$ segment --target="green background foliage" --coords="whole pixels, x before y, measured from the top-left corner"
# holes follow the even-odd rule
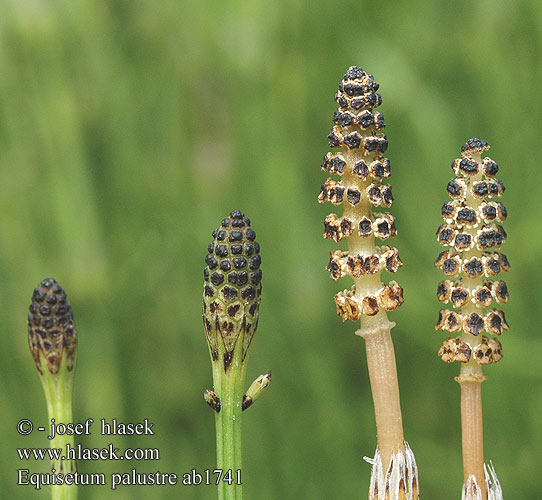
[[[345,70],[354,63],[374,74],[381,87],[387,130],[398,231],[395,243],[405,264],[396,277],[405,289],[405,305],[392,315],[406,436],[417,456],[423,498],[459,499],[462,476],[457,365],[444,365],[436,354],[444,335],[433,330],[439,306],[434,292],[443,275],[432,264],[440,250],[435,237],[447,182],[453,175],[449,165],[466,139],[476,135],[489,141],[507,190],[503,198],[510,215],[505,225],[509,238],[503,249],[513,266],[506,278],[512,295],[505,309],[512,330],[503,334],[504,360],[485,369],[484,398],[486,458],[493,460],[507,498],[536,499],[541,445],[540,304],[540,184],[539,149],[542,4],[534,1],[319,1],[185,2],[173,0],[2,0],[0,22],[0,287],[2,346],[0,355],[2,436],[0,498],[47,498],[49,493],[16,486],[17,446],[48,446],[42,432],[19,437],[14,426],[22,417],[44,426],[47,417],[41,388],[26,342],[26,314],[33,288],[45,277],[53,276],[67,289],[78,327],[79,347],[73,417],[136,422],[146,418],[154,422],[155,437],[101,437],[95,424],[93,434],[76,439],[85,446],[159,447],[160,462],[81,462],[80,472],[182,472],[215,467],[214,417],[201,396],[211,382],[209,357],[201,322],[202,270],[212,230],[231,209],[240,208],[251,217],[263,250],[263,303],[248,370],[250,379],[272,368],[272,387],[244,416],[244,480],[248,500],[366,498],[370,468],[361,458],[374,453],[376,432],[362,340],[353,335],[355,326],[336,318],[332,295],[352,284],[347,277],[335,284],[324,269],[334,244],[322,239],[323,219],[334,207],[315,202],[325,175],[319,168],[336,105],[332,97]],[[80,499],[213,499],[215,487],[168,487],[80,488]],[[47,471],[48,463],[29,463],[31,471]]]

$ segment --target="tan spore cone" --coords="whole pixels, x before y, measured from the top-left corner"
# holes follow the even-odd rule
[[[374,110],[383,102],[373,76],[354,65],[348,69],[334,98],[339,106],[334,115],[334,125],[328,137],[329,145],[337,151],[325,154],[322,169],[332,175],[340,176],[340,180],[328,178],[322,185],[318,200],[343,207],[343,215],[329,214],[324,221],[324,237],[339,242],[346,240],[349,249],[332,251],[327,269],[334,281],[348,275],[354,280],[353,286],[336,294],[335,301],[338,315],[344,320],[361,321],[356,334],[364,337],[377,426],[378,447],[374,459],[369,460],[373,465],[369,498],[418,499],[418,478],[414,455],[404,440],[394,350],[390,332],[395,323],[388,321],[387,313],[403,304],[403,290],[397,281],[382,282],[380,273],[384,270],[395,273],[402,265],[397,249],[388,245],[377,245],[375,239],[385,241],[397,234],[394,216],[386,210],[393,202],[392,187],[385,182],[391,175],[390,161],[383,156],[388,146],[388,139],[382,131],[385,127],[384,115]]]
[[[445,363],[461,362],[460,375],[455,379],[461,386],[461,421],[464,482],[462,492],[463,500],[493,500],[502,499],[502,491],[493,467],[484,464],[483,419],[481,385],[487,378],[481,366],[499,362],[504,355],[499,339],[485,335],[499,335],[510,328],[503,312],[496,307],[507,303],[509,294],[506,283],[499,278],[502,271],[508,271],[510,266],[507,256],[500,251],[501,245],[505,242],[507,235],[502,225],[507,216],[507,208],[497,199],[506,191],[503,182],[495,177],[499,169],[497,163],[487,156],[481,157],[489,148],[488,142],[475,137],[468,140],[461,148],[461,158],[454,159],[451,165],[455,175],[446,187],[451,200],[444,203],[441,210],[443,221],[437,231],[437,240],[445,249],[437,258],[435,265],[443,271],[447,278],[439,283],[436,296],[442,303],[451,305],[453,309],[441,309],[435,329],[457,335],[445,339],[438,353]]]

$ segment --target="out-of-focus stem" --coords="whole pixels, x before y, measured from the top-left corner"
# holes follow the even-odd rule
[[[28,337],[29,347],[42,384],[47,405],[49,421],[54,425],[72,423],[72,394],[74,371],[77,353],[77,337],[71,308],[64,290],[53,278],[46,278],[34,290],[28,316]],[[72,484],[51,484],[52,500],[75,500],[77,496],[77,487]],[[52,469],[55,474],[76,473],[76,463],[67,457],[52,461]],[[50,441],[50,449],[59,449],[66,455],[66,445],[74,446],[73,435],[60,435],[56,433]]]
[[[44,370],[41,379],[45,394],[47,405],[49,421],[53,419],[55,424],[67,424],[73,422],[72,413],[72,387],[73,377],[66,373],[66,360],[63,360],[59,373],[53,375],[48,372],[44,362],[42,365]],[[51,485],[52,500],[76,500],[77,496],[77,485]],[[62,449],[65,454],[67,444],[74,448],[74,439],[73,435],[61,435],[55,434],[54,438],[50,441],[50,449]],[[74,460],[67,459],[59,461],[53,460],[52,467],[56,473],[61,473],[63,474],[76,472],[76,464]]]

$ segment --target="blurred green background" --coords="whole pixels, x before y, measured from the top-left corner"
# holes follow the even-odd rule
[[[354,63],[374,74],[381,87],[392,168],[398,235],[395,241],[405,265],[397,276],[405,290],[405,305],[392,315],[406,436],[417,456],[423,499],[459,499],[462,476],[459,415],[458,365],[444,365],[436,354],[444,335],[433,330],[439,308],[434,292],[442,275],[432,264],[440,249],[435,240],[446,184],[453,174],[449,166],[465,140],[475,135],[488,140],[507,188],[503,201],[509,210],[505,251],[514,267],[506,278],[512,295],[505,309],[511,329],[502,336],[505,357],[500,364],[485,369],[484,400],[486,457],[493,460],[507,498],[537,499],[542,439],[541,361],[540,185],[542,4],[535,1],[312,1],[249,1],[1,0],[0,27],[0,263],[3,345],[0,357],[2,435],[0,497],[7,499],[49,498],[49,493],[16,486],[17,447],[48,446],[42,433],[19,437],[14,426],[22,417],[46,424],[44,397],[26,342],[26,315],[33,288],[44,278],[52,275],[68,290],[80,336],[74,407],[75,420],[106,418],[132,423],[147,418],[154,423],[155,437],[116,437],[117,447],[159,447],[160,462],[81,462],[80,472],[181,472],[215,467],[214,419],[201,394],[212,383],[209,358],[201,321],[202,270],[211,232],[228,212],[239,207],[250,216],[262,247],[264,292],[259,326],[249,362],[249,379],[272,368],[272,386],[244,417],[244,481],[247,500],[366,498],[370,469],[361,457],[375,453],[376,433],[362,341],[336,316],[332,295],[351,284],[348,278],[333,283],[324,268],[334,244],[322,239],[323,219],[333,207],[315,202],[325,174],[319,169],[336,105],[332,97],[346,69]],[[80,499],[214,499],[215,487],[80,488]],[[96,432],[77,440],[85,446],[103,447],[112,440]],[[46,471],[48,464],[30,463],[32,471]]]

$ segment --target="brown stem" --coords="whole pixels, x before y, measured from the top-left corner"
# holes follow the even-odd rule
[[[366,343],[366,351],[369,374],[374,404],[378,445],[385,471],[389,465],[392,453],[396,453],[404,448],[404,441],[398,382],[394,349],[390,331],[394,323],[390,323],[384,314],[379,318],[380,314],[373,318],[373,325],[367,325],[356,333],[364,338]]]
[[[478,485],[481,490],[483,499],[487,498],[487,494],[485,484],[483,438],[483,422],[481,388],[481,383],[487,378],[480,372],[479,374],[467,373],[461,373],[459,377],[456,377],[456,381],[460,384],[461,392],[461,417],[464,482],[466,483],[469,476],[473,475],[476,479]]]

